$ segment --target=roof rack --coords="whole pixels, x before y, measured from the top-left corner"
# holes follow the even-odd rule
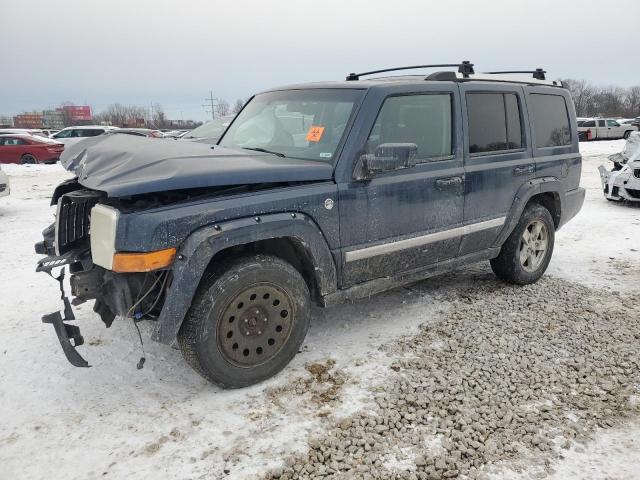
[[[466,60],[460,63],[450,64],[441,64],[421,65],[401,67],[391,68],[358,73],[350,73],[346,78],[347,81],[356,81],[362,76],[366,76],[374,74],[413,69],[430,68],[453,67],[458,67],[458,72],[463,75],[464,78],[468,78],[470,74],[474,74],[473,64]]]
[[[455,81],[459,82],[472,81],[479,81],[521,83],[543,85],[561,87],[565,85],[560,81],[546,79],[546,71],[540,67],[533,70],[514,70],[485,72],[476,74],[474,71],[474,64],[468,61],[464,61],[458,64],[444,64],[422,65],[392,68],[359,73],[350,73],[346,78],[347,81],[352,81],[359,80],[361,76],[365,76],[380,73],[423,68],[458,67],[458,71],[440,71],[432,73],[424,78],[428,81]],[[526,78],[515,76],[511,76],[508,74],[532,74],[532,77]]]
[[[484,72],[487,74],[532,74],[533,78],[539,80],[546,80],[545,74],[548,73],[541,68],[536,68],[535,70],[529,71],[528,70],[520,71],[512,70],[514,71],[500,71]]]

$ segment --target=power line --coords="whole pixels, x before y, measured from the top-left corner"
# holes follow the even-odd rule
[[[210,91],[210,97],[205,99],[206,104],[202,105],[206,112],[211,113],[212,119],[212,120],[215,119],[215,109],[219,103],[215,103],[221,101],[217,98],[213,98],[213,93],[214,92]]]

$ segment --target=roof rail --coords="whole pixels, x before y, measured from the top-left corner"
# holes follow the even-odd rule
[[[489,74],[532,74],[533,78],[539,80],[546,80],[545,74],[548,73],[541,68],[537,68],[531,71],[526,70],[518,71],[515,70],[511,71],[499,71],[483,72]]]
[[[466,60],[460,63],[452,64],[441,64],[421,65],[401,67],[391,68],[358,73],[350,73],[346,78],[347,81],[356,81],[362,76],[366,76],[374,74],[396,71],[413,69],[428,68],[453,67],[458,67],[458,72],[463,75],[464,78],[469,78],[469,74],[474,74],[473,64]]]

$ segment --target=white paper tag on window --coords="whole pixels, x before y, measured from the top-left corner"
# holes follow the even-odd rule
[[[332,157],[332,153],[328,152],[323,152],[319,154],[320,159],[321,158],[330,158]]]

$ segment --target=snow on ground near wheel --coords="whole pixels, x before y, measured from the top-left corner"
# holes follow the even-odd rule
[[[0,263],[5,268],[0,279],[0,304],[4,313],[0,328],[0,477],[16,479],[62,478],[70,480],[102,477],[129,478],[249,478],[269,466],[277,466],[286,454],[306,449],[306,437],[322,430],[328,421],[368,407],[370,386],[385,380],[389,359],[378,348],[399,336],[417,331],[417,326],[449,307],[449,303],[473,283],[475,272],[486,267],[476,266],[463,269],[444,280],[430,279],[414,287],[398,289],[362,301],[325,310],[315,309],[313,323],[302,351],[282,374],[256,387],[226,392],[208,384],[188,368],[177,350],[149,341],[150,327],[143,328],[147,361],[143,370],[134,368],[141,352],[132,324],[120,320],[106,330],[88,303],[75,310],[86,344],[80,348],[93,367],[77,370],[66,362],[51,326],[40,323],[41,315],[61,308],[57,284],[44,274],[36,274],[33,246],[54,215],[48,201],[55,185],[71,176],[58,165],[2,165],[13,183],[11,196],[0,199]],[[605,141],[580,144],[584,159],[582,185],[588,190],[585,205],[579,215],[556,235],[556,250],[547,274],[610,290],[638,290],[640,285],[640,208],[607,202],[602,194],[597,167],[602,163],[609,166],[606,156],[621,150],[625,141]],[[606,430],[582,449],[571,449],[554,468],[553,478],[630,478],[640,470],[640,427],[632,425],[625,429]],[[311,378],[304,365],[335,358],[336,368],[345,371],[351,380],[341,387],[339,398],[324,405],[305,392],[299,392],[300,381]],[[289,392],[285,404],[277,402],[281,391]],[[515,478],[513,471],[495,478]]]

